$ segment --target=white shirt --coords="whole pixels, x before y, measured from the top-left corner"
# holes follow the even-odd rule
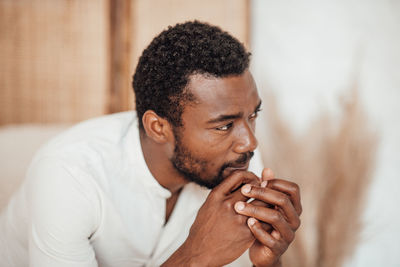
[[[79,124],[46,144],[35,156],[28,170],[25,181],[21,187],[12,198],[0,217],[0,266],[22,266],[59,267],[98,266],[104,267],[115,266],[160,266],[185,241],[198,210],[210,191],[190,182],[183,189],[168,221],[165,225],[166,200],[172,195],[169,191],[161,186],[149,171],[142,155],[136,117],[134,112],[124,112],[93,119]],[[252,266],[247,255],[243,255],[232,265],[241,266]],[[257,174],[261,172],[259,159],[253,159],[249,169],[255,171],[254,165],[258,165]]]

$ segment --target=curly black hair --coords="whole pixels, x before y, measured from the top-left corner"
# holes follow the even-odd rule
[[[218,27],[197,21],[190,21],[170,27],[170,26],[153,39],[149,46],[143,51],[136,68],[132,83],[136,98],[136,109],[139,120],[139,128],[143,130],[142,116],[148,110],[153,110],[160,116],[167,119],[175,127],[182,126],[181,117],[185,104],[194,100],[194,96],[186,89],[190,76],[194,74],[203,74],[215,77],[224,77],[243,74],[249,65],[250,54],[238,40]]]

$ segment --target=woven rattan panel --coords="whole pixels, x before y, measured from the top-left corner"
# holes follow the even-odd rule
[[[38,122],[50,123],[55,122],[72,122],[95,116],[104,113],[107,90],[107,83],[108,75],[107,64],[108,58],[106,37],[108,33],[106,12],[107,4],[106,0],[90,1],[71,0],[65,1],[43,0],[2,0],[0,6],[0,124],[13,123]]]
[[[129,109],[133,108],[134,99],[131,87],[131,76],[136,66],[138,58],[144,48],[154,36],[169,25],[188,20],[196,19],[218,25],[229,31],[248,46],[249,38],[249,0],[243,0],[108,0],[89,0],[85,1],[75,0],[1,0],[0,8],[0,124],[19,123],[64,123],[75,122],[106,113]]]

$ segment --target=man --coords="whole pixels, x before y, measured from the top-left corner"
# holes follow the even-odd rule
[[[261,266],[280,266],[280,258],[294,238],[294,234],[300,224],[299,217],[301,209],[298,185],[275,178],[269,169],[265,169],[260,178],[248,170],[250,161],[257,146],[257,141],[254,135],[255,123],[261,103],[254,81],[249,71],[249,54],[237,40],[219,28],[194,21],[176,25],[159,34],[144,51],[138,63],[133,82],[136,98],[137,120],[132,112],[115,114],[84,122],[51,141],[37,153],[28,171],[25,183],[11,200],[0,221],[2,241],[0,245],[0,260],[7,266],[146,266],[219,266],[231,263]]]

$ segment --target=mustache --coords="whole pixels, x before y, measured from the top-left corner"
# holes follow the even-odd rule
[[[254,155],[254,152],[247,152],[249,153],[245,153],[241,154],[237,160],[229,162],[224,164],[223,169],[230,167],[237,167],[239,165],[243,165],[247,163]]]
[[[224,178],[223,175],[224,170],[229,167],[236,167],[242,165],[244,165],[253,157],[254,153],[254,152],[247,152],[249,153],[244,153],[239,156],[239,158],[233,161],[225,163],[220,169],[218,176],[218,182],[216,182],[214,186],[218,185],[221,181],[222,182]]]

